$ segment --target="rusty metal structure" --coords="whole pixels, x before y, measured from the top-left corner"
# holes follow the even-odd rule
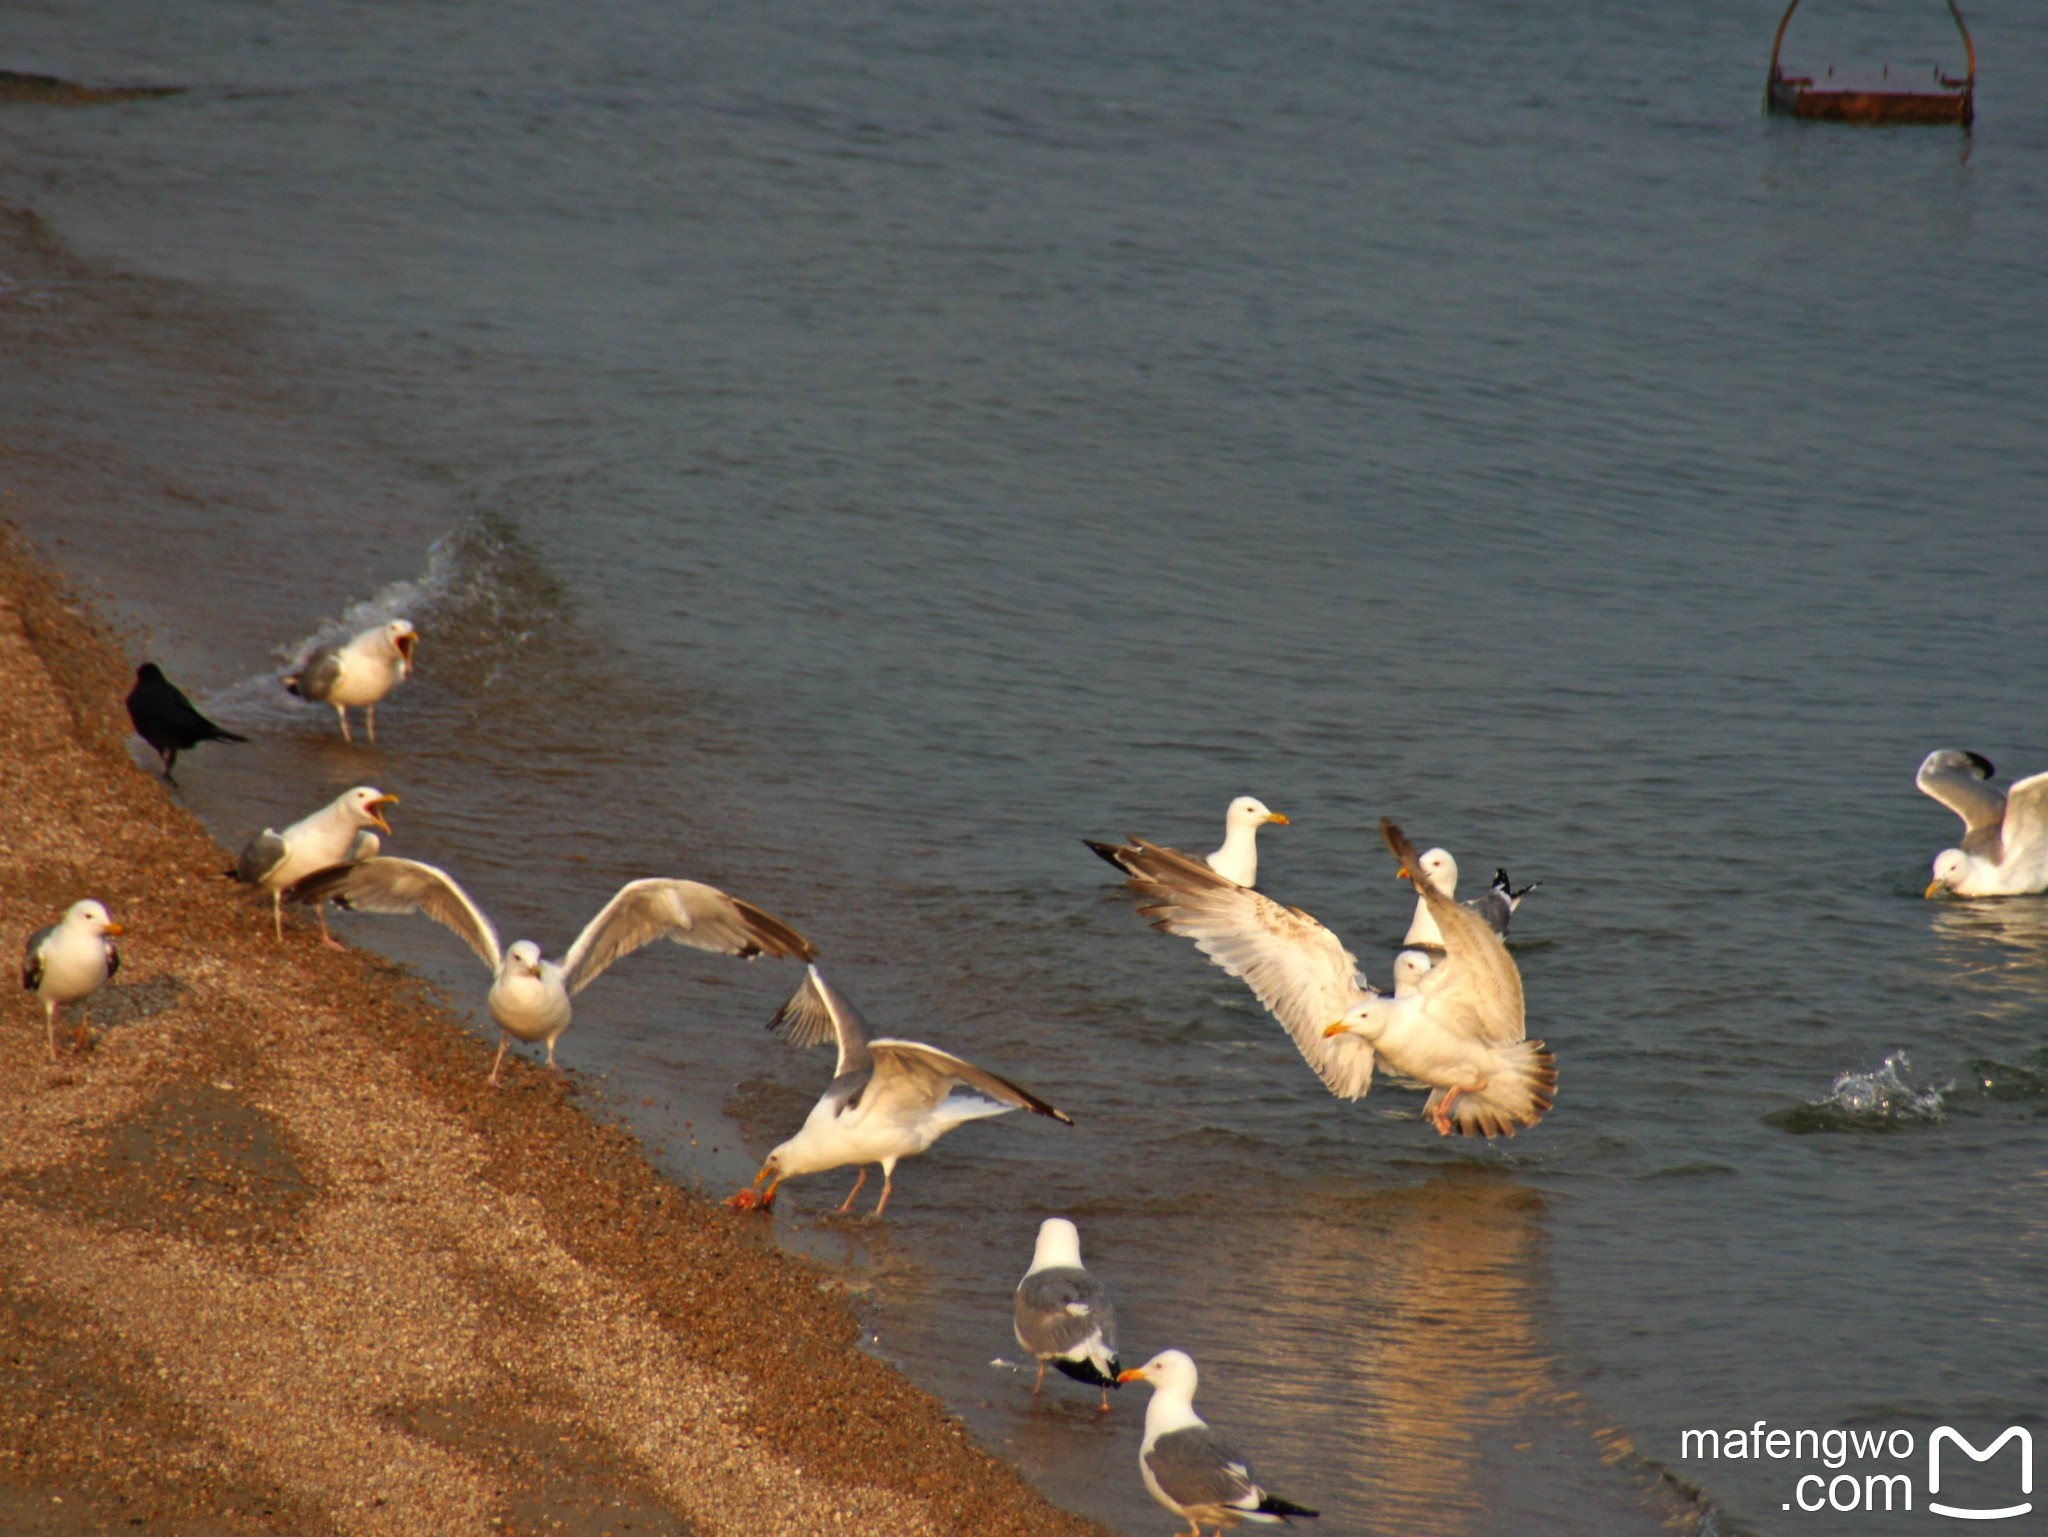
[[[1967,74],[1959,79],[1934,66],[1929,85],[1893,84],[1888,66],[1875,78],[1836,77],[1832,67],[1823,78],[1785,74],[1780,67],[1780,52],[1788,26],[1802,0],[1790,0],[1774,37],[1765,103],[1766,112],[1803,118],[1832,120],[1861,124],[1956,124],[1967,128],[1973,121],[1976,59],[1973,41],[1955,0],[1945,0],[1967,51]]]

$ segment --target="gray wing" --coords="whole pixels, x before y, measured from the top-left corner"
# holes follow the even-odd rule
[[[327,700],[341,676],[343,643],[329,643],[317,647],[309,653],[298,672],[285,678],[287,689],[304,699],[318,702]]]
[[[38,987],[43,975],[42,951],[45,943],[55,931],[56,925],[51,925],[30,934],[25,947],[22,973],[24,989],[33,990]]]
[[[1099,1339],[1107,1355],[1117,1355],[1114,1309],[1104,1289],[1085,1269],[1058,1267],[1026,1274],[1017,1290],[1015,1302],[1015,1329],[1026,1349],[1038,1356],[1069,1355]]]
[[[903,1090],[907,1097],[927,1097],[934,1105],[944,1100],[958,1085],[1007,1108],[1024,1109],[1073,1126],[1071,1117],[1019,1085],[936,1048],[903,1040],[883,1038],[870,1042],[878,1080],[885,1080],[890,1091]]]
[[[1964,821],[1966,832],[1962,845],[1965,851],[1984,855],[1996,861],[2002,858],[1999,835],[2008,797],[1987,782],[1994,771],[1991,761],[1976,753],[1939,749],[1927,755],[1916,774],[1916,787],[1953,811]]]
[[[618,960],[660,937],[701,950],[749,958],[764,954],[779,958],[815,958],[816,949],[807,938],[771,915],[712,886],[687,880],[648,878],[627,883],[586,927],[563,960],[564,981],[571,993],[579,992]]]
[[[1418,991],[1428,1002],[1431,1014],[1444,1026],[1492,1044],[1508,1044],[1526,1037],[1525,1003],[1518,969],[1500,938],[1481,915],[1437,890],[1433,883],[1417,873],[1410,881],[1437,923],[1444,942],[1446,958],[1418,982]],[[1405,870],[1420,872],[1422,866],[1412,845],[1398,826],[1382,818],[1382,836]]]
[[[267,828],[250,840],[239,857],[235,872],[238,879],[247,884],[260,885],[287,859],[288,848],[284,839],[272,829]]]
[[[1162,1434],[1143,1459],[1163,1491],[1182,1507],[1236,1506],[1249,1509],[1257,1505],[1261,1492],[1242,1456],[1204,1424]]]
[[[1228,974],[1241,978],[1286,1030],[1304,1059],[1334,1095],[1351,1100],[1363,1097],[1370,1087],[1375,1057],[1372,1045],[1356,1033],[1327,1038],[1324,1030],[1370,994],[1358,980],[1356,960],[1333,933],[1304,911],[1288,907],[1225,878],[1189,856],[1134,837],[1112,860],[1129,874],[1129,888],[1147,900],[1138,909],[1158,929],[1186,937]]]
[[[400,915],[422,913],[448,928],[464,941],[495,974],[502,962],[499,938],[492,924],[451,876],[436,867],[408,859],[380,856],[319,870],[291,886],[286,896],[295,903],[315,904],[330,900],[350,909],[373,913]]]
[[[811,965],[795,993],[769,1023],[769,1029],[780,1029],[786,1042],[801,1050],[829,1041],[836,1042],[838,1056],[834,1079],[854,1073],[864,1073],[873,1066],[869,1050],[870,1030],[848,999],[824,979],[815,965]]]

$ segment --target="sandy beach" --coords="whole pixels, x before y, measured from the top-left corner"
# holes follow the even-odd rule
[[[83,894],[103,899],[126,929],[119,980],[93,1001],[89,1042],[46,1061],[41,1010],[23,993],[7,1012],[0,1130],[0,1527],[10,1532],[345,1533],[1076,1533],[1101,1530],[1051,1507],[927,1395],[857,1348],[857,1320],[821,1274],[776,1251],[760,1221],[731,1214],[657,1176],[633,1142],[528,1062],[511,1066],[502,1092],[484,1086],[489,1049],[407,972],[367,954],[324,950],[303,921],[275,943],[266,905],[224,876],[230,858],[125,749],[127,661],[53,572],[11,535],[0,553],[1,907],[11,948]]]

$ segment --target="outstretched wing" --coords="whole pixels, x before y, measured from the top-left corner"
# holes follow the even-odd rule
[[[2036,848],[2048,841],[2048,772],[2030,776],[2013,784],[2005,797],[2005,810],[2002,825],[2002,843],[2005,850],[2016,851]]]
[[[495,974],[501,963],[500,941],[492,924],[454,879],[440,868],[403,858],[376,856],[319,870],[292,885],[286,896],[295,903],[314,904],[329,900],[358,911],[398,915],[422,913],[445,926],[462,939]]]
[[[875,1059],[878,1088],[886,1077],[892,1088],[908,1080],[930,1093],[933,1104],[943,1100],[955,1084],[1007,1108],[1024,1109],[1073,1126],[1072,1117],[1011,1081],[977,1067],[951,1054],[925,1044],[881,1037],[868,1043]]]
[[[1983,854],[1995,861],[2000,860],[1999,831],[2006,812],[2007,796],[1987,782],[1995,770],[1990,760],[1976,753],[1940,749],[1927,755],[1916,774],[1916,787],[1956,813],[1967,827],[1963,846],[1967,852]]]
[[[835,1042],[838,1052],[835,1080],[869,1068],[873,1063],[868,1048],[870,1033],[864,1021],[843,994],[826,982],[814,964],[810,966],[795,993],[769,1023],[769,1029],[779,1029],[787,1043],[804,1050],[829,1040]]]
[[[1519,971],[1504,944],[1483,915],[1443,894],[1423,875],[1416,851],[1398,826],[1382,818],[1381,833],[1439,927],[1446,957],[1419,980],[1417,989],[1432,1016],[1442,1026],[1494,1045],[1510,1044],[1526,1038],[1525,1006]]]
[[[809,940],[781,920],[712,886],[688,880],[651,878],[628,882],[584,929],[563,961],[564,980],[571,994],[581,991],[619,959],[659,938],[702,950],[749,958],[761,955],[813,959],[817,952]]]
[[[1188,855],[1133,837],[1129,845],[1115,850],[1113,862],[1128,873],[1128,886],[1146,901],[1138,909],[1156,928],[1188,938],[1221,969],[1243,980],[1287,1030],[1304,1059],[1334,1095],[1347,1099],[1363,1098],[1370,1086],[1375,1057],[1371,1043],[1352,1033],[1325,1039],[1324,1030],[1370,994],[1359,978],[1356,960],[1329,930],[1304,911],[1284,905],[1224,877]]]

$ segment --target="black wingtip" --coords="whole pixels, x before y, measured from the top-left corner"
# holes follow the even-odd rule
[[[1126,851],[1122,846],[1108,844],[1090,839],[1083,839],[1084,844],[1104,861],[1121,870],[1125,869],[1123,857]]]
[[[1267,1493],[1256,1508],[1259,1513],[1277,1516],[1282,1518],[1299,1517],[1311,1519],[1319,1518],[1320,1512]]]
[[[1116,1377],[1117,1362],[1112,1360],[1110,1373],[1106,1375],[1089,1360],[1078,1360],[1053,1359],[1049,1364],[1067,1377],[1091,1386],[1118,1389],[1122,1386]]]

